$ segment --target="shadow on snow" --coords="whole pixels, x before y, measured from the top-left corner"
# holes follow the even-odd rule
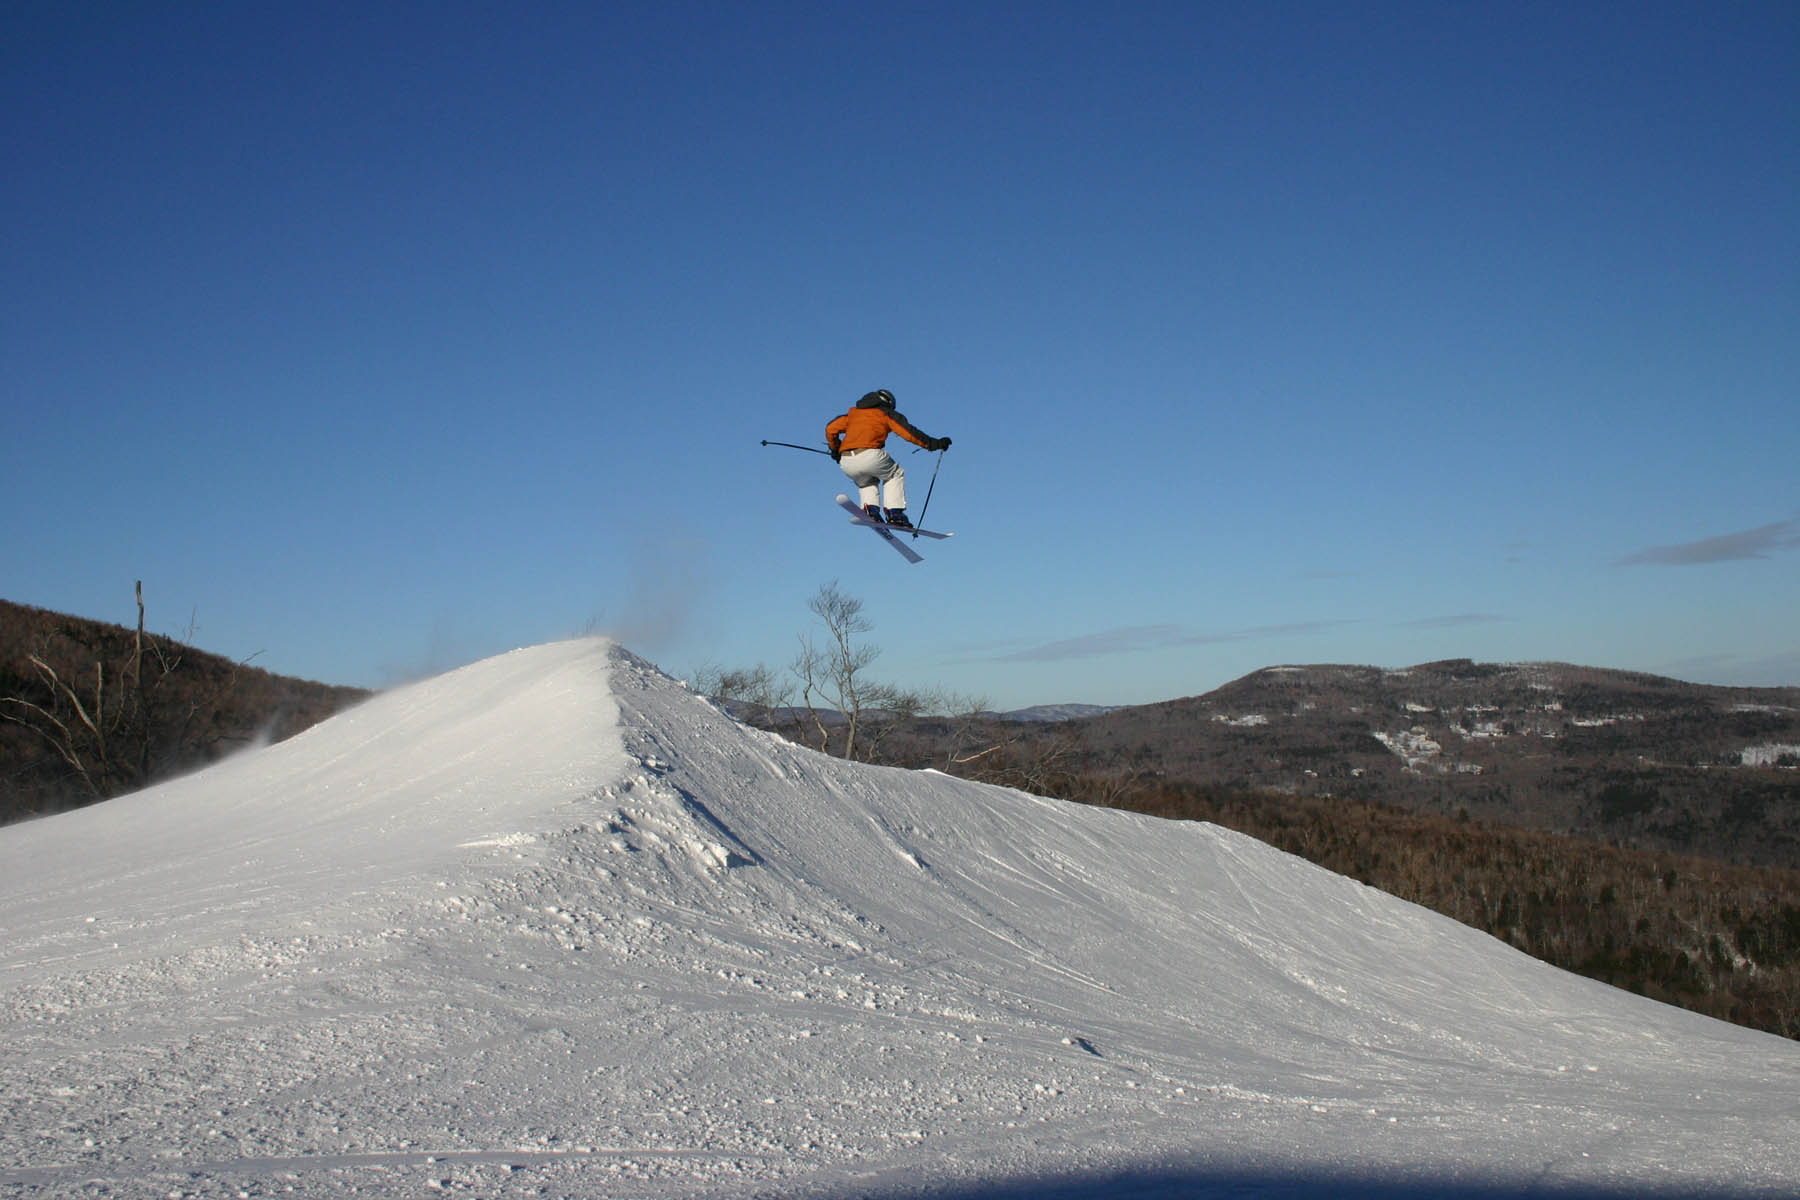
[[[1441,1177],[1414,1171],[1402,1177],[1348,1172],[1173,1166],[1036,1177],[983,1183],[933,1184],[884,1182],[843,1191],[830,1190],[820,1194],[836,1200],[908,1200],[914,1196],[934,1200],[1276,1200],[1690,1200],[1734,1200],[1791,1195],[1785,1188],[1743,1189],[1693,1183],[1664,1187],[1629,1182],[1612,1186],[1518,1179],[1507,1181]]]

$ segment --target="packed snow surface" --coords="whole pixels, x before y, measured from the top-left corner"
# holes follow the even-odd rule
[[[845,764],[746,728],[610,642],[585,640],[522,650],[381,696],[298,737],[128,798],[0,831],[0,1194],[22,1196],[1103,1196],[1325,1196],[1345,1194],[1793,1194],[1800,1191],[1800,1046],[1653,1003],[1543,966],[1478,933],[1226,830],[1078,806],[940,775]]]

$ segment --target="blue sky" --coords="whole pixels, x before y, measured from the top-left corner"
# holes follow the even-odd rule
[[[885,678],[985,697],[993,705],[1144,702],[1198,693],[1270,663],[1557,659],[1731,683],[1800,684],[1800,6],[1783,3],[1258,3],[8,5],[0,16],[0,108],[8,182],[0,192],[0,388],[10,449],[0,597],[125,623],[141,577],[154,627],[274,671],[377,686],[522,644],[604,629],[667,668],[789,662],[822,582],[863,598]],[[826,458],[758,443],[819,441],[825,421],[879,386],[927,433],[949,436],[927,523],[958,532],[912,567],[832,507],[844,481]],[[934,458],[904,453],[918,507]]]

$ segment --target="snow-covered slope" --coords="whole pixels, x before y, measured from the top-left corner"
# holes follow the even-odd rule
[[[1481,1186],[1787,1194],[1800,1190],[1800,1046],[1651,1003],[1542,966],[1475,932],[1230,832],[1065,804],[940,775],[843,764],[739,725],[639,660],[601,641],[521,650],[388,695],[287,742],[118,802],[0,831],[0,1193],[11,1195],[416,1196],[444,1189],[485,1196],[1338,1195],[1352,1183],[1428,1193]]]

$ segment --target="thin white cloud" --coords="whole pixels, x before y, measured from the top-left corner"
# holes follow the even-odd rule
[[[1800,519],[1793,518],[1747,530],[1719,535],[1690,542],[1652,547],[1619,559],[1619,565],[1667,565],[1682,566],[1767,558],[1773,552],[1800,547]]]

